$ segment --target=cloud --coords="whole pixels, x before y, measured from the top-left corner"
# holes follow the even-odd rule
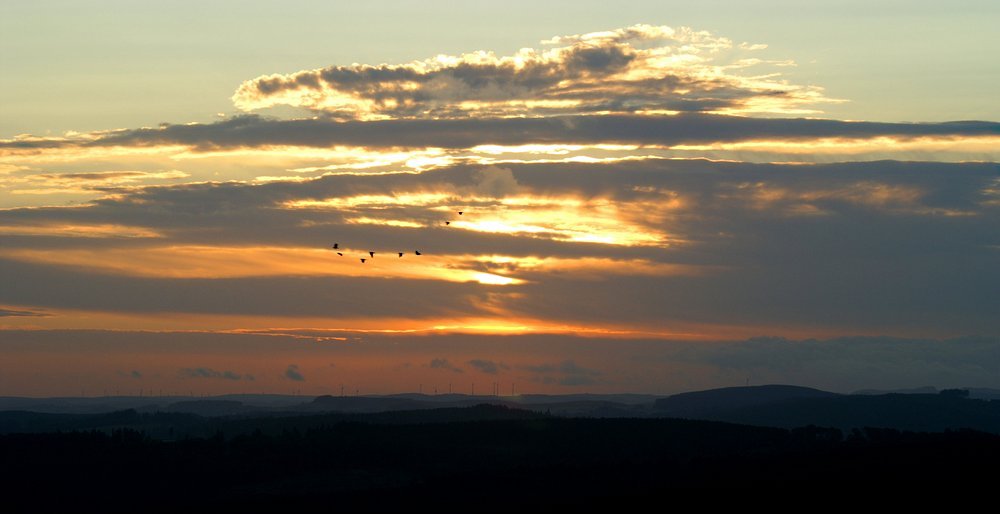
[[[703,338],[771,333],[800,336],[851,333],[946,336],[1000,330],[995,314],[1000,189],[995,162],[882,161],[802,164],[806,161],[845,160],[864,150],[954,147],[963,160],[990,160],[998,147],[1000,123],[884,123],[734,116],[719,113],[762,109],[795,110],[818,98],[814,90],[755,73],[775,63],[746,60],[745,53],[764,49],[703,32],[642,25],[618,30],[553,38],[544,47],[505,57],[482,53],[395,65],[333,67],[247,81],[236,96],[248,108],[288,104],[318,110],[308,119],[276,119],[250,114],[206,124],[180,124],[44,138],[27,136],[1,141],[0,191],[40,192],[50,206],[0,210],[0,310],[5,326],[93,326],[100,319],[159,329],[206,325],[213,316],[219,328],[282,332],[283,327],[364,330],[573,332]],[[747,154],[786,164],[675,158],[688,155],[745,159]],[[54,192],[90,195],[70,208]],[[482,371],[467,355],[441,353]],[[552,369],[550,376],[591,376]],[[339,241],[343,258],[328,247]],[[183,178],[189,183],[149,184]]]
[[[573,115],[533,118],[404,119],[342,122],[322,118],[281,120],[247,114],[208,124],[166,124],[160,127],[109,131],[81,135],[70,139],[0,140],[0,155],[15,156],[23,154],[35,158],[57,150],[96,151],[110,147],[131,147],[142,149],[150,147],[180,145],[202,152],[288,146],[323,148],[335,147],[468,149],[481,145],[574,144],[617,144],[673,146],[748,141],[806,141],[830,138],[826,145],[812,144],[810,152],[823,154],[829,144],[845,139],[891,138],[875,142],[883,147],[899,143],[892,139],[937,138],[944,143],[960,144],[960,138],[996,138],[1000,131],[1000,122],[966,121],[939,123],[891,123],[798,118],[762,118],[685,113],[671,116],[630,114]]]
[[[510,367],[501,362],[495,362],[491,360],[474,359],[469,361],[467,363],[482,372],[488,374],[497,374],[501,370],[506,370]]]
[[[432,369],[438,369],[450,371],[458,373],[464,372],[462,369],[455,366],[446,359],[444,358],[433,358],[428,365]]]
[[[40,173],[34,170],[25,170],[18,173],[12,173],[0,178],[0,187],[6,188],[11,194],[20,195],[83,194],[91,194],[98,191],[106,191],[112,188],[155,183],[164,181],[173,182],[191,175],[177,170],[155,172],[133,171],[108,171],[65,173]]]
[[[160,172],[126,171],[109,171],[78,173],[43,173],[32,176],[59,185],[81,185],[133,183],[143,179],[174,179],[187,178],[189,174],[176,170]]]
[[[43,317],[50,316],[50,314],[44,312],[40,312],[28,310],[20,310],[0,308],[0,317]]]
[[[284,373],[284,377],[291,380],[296,381],[304,381],[306,380],[304,376],[301,372],[298,365],[294,364],[289,364]]]
[[[551,364],[547,363],[535,365],[525,365],[520,368],[540,376],[535,379],[544,383],[557,384],[567,386],[573,386],[592,385],[598,382],[597,377],[603,374],[596,370],[583,367],[576,364],[574,360],[569,359],[557,364]]]
[[[475,187],[476,193],[484,197],[499,198],[515,194],[521,189],[510,168],[503,168],[494,166],[490,166],[475,172],[476,180],[477,183]]]
[[[240,374],[230,371],[219,371],[205,367],[199,367],[197,368],[184,368],[178,371],[178,375],[183,378],[206,378],[213,379],[236,380],[254,380],[254,376],[247,374]]]
[[[769,326],[832,335],[831,330],[907,335],[919,330],[936,337],[997,332],[994,293],[1000,281],[996,265],[1000,200],[995,163],[874,162],[797,165],[659,159],[613,163],[512,163],[486,173],[518,186],[500,198],[477,195],[484,167],[459,165],[416,174],[326,176],[300,183],[181,185],[130,190],[85,207],[0,210],[0,284],[0,304],[13,311],[68,309],[154,315],[161,312],[287,318],[276,326],[328,325],[353,326],[362,318],[429,326],[453,326],[455,318],[495,319],[528,325],[594,325],[611,329],[712,335],[712,327],[742,327],[739,336],[773,332]],[[342,264],[328,246],[335,240],[359,253],[378,250],[374,265]],[[386,260],[378,256],[399,249],[421,249],[425,256]],[[477,273],[520,280],[503,287],[474,279]],[[447,228],[440,224],[461,209],[468,211]],[[117,237],[125,233],[159,237]]]
[[[759,59],[739,58],[760,47],[734,46],[730,40],[704,32],[660,26],[637,25],[617,30],[553,38],[544,42],[549,48],[544,50],[524,49],[509,57],[481,51],[457,56],[443,55],[406,64],[334,66],[284,75],[266,75],[244,82],[233,95],[233,101],[240,109],[251,110],[280,105],[301,107],[348,119],[411,118],[415,117],[456,118],[471,116],[532,116],[557,114],[659,111],[752,112],[814,112],[808,107],[828,100],[817,87],[798,86],[765,74],[741,74],[743,69],[767,64]]]

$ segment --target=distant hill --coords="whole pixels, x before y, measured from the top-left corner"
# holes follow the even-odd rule
[[[655,400],[655,408],[664,413],[685,418],[701,418],[707,416],[709,420],[729,412],[762,407],[768,405],[785,403],[796,400],[837,397],[838,394],[810,388],[790,385],[764,385],[762,386],[734,387],[683,393]]]
[[[767,386],[718,389],[677,395],[656,401],[655,409],[663,416],[722,421],[753,425],[789,428],[813,425],[850,429],[864,427],[873,427],[920,431],[938,431],[968,428],[1000,434],[1000,401],[977,400],[945,393],[929,394],[842,395],[808,388],[776,385]]]
[[[909,394],[935,394],[940,393],[938,389],[932,386],[925,386],[916,388],[887,390],[871,389],[864,389],[853,392],[852,394],[859,395]],[[1000,400],[1000,389],[976,387],[959,388],[969,391],[969,398],[973,399],[988,400]]]
[[[922,387],[903,389],[884,390],[876,389],[864,389],[852,392],[851,394],[858,395],[873,395],[896,394],[938,394],[938,389],[932,386],[924,386]]]
[[[311,400],[312,397],[269,394],[235,394],[207,397],[183,396],[111,396],[89,397],[56,397],[44,398],[22,397],[0,397],[0,411],[28,411],[44,413],[57,413],[96,414],[133,409],[140,412],[153,412],[169,410],[176,407],[182,410],[198,404],[193,402],[205,402],[220,401],[238,402],[249,408],[261,410],[281,410]],[[200,414],[214,415],[206,412]],[[211,404],[199,404],[205,406]]]
[[[678,418],[711,420],[770,427],[791,428],[811,425],[841,428],[875,427],[922,431],[970,428],[1000,434],[1000,401],[989,401],[1000,396],[1000,391],[984,388],[963,390],[914,389],[903,393],[878,394],[873,390],[847,395],[791,385],[768,385],[749,387],[735,387],[683,393],[667,397],[632,394],[591,394],[498,396],[454,394],[404,394],[380,396],[354,396],[226,395],[211,397],[174,396],[138,397],[34,398],[0,397],[0,433],[105,428],[112,426],[137,428],[159,437],[172,438],[194,426],[207,426],[208,418],[269,419],[329,414],[328,421],[385,413],[388,420],[403,411],[413,413],[441,409],[460,409],[485,404],[523,410],[547,416],[586,418]],[[407,414],[408,419],[432,419],[434,415]],[[928,390],[936,394],[919,393]]]
[[[172,403],[162,408],[163,412],[185,413],[196,414],[202,416],[224,416],[238,414],[244,414],[264,411],[264,409],[257,407],[248,406],[239,401],[231,400],[220,400],[213,399],[209,400],[190,400]]]
[[[436,408],[442,407],[439,403],[435,403],[405,398],[353,396],[337,396],[326,395],[317,397],[311,402],[295,406],[292,410],[304,412],[321,412],[325,411],[359,413],[366,413],[405,410],[412,410]]]

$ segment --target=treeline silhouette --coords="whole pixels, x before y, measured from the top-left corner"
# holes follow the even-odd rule
[[[1000,436],[970,430],[927,433],[882,429],[841,430],[813,426],[785,429],[677,419],[570,419],[486,404],[472,408],[343,416],[329,415],[212,420],[197,430],[215,430],[208,436],[181,435],[164,441],[134,428],[45,433],[23,433],[0,435],[1,476],[7,505],[44,510],[99,505],[106,511],[165,511],[183,508],[266,511],[324,506],[324,510],[363,511],[424,510],[469,512],[583,508],[620,508],[649,501],[662,505],[669,490],[704,487],[828,488],[847,483],[856,488],[914,483],[967,485],[992,482],[991,466],[1000,458]],[[175,435],[188,429],[176,426]]]

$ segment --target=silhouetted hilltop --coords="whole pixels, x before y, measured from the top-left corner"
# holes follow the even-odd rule
[[[918,431],[938,431],[967,428],[1000,434],[1000,402],[970,399],[968,391],[955,389],[929,394],[842,395],[812,389],[789,386],[760,386],[744,388],[732,388],[686,393],[656,401],[655,406],[662,416],[723,421],[753,425],[791,428],[812,425],[849,429],[864,427],[877,427]]]
[[[734,387],[684,393],[656,400],[655,407],[664,413],[678,417],[695,418],[706,416],[717,416],[721,413],[789,402],[795,400],[836,397],[838,394],[811,388],[788,385],[764,385],[762,386]]]
[[[938,394],[938,389],[932,386],[922,386],[922,387],[899,389],[886,390],[874,389],[863,389],[850,393],[856,395],[874,395],[897,394]]]
[[[413,410],[440,407],[430,403],[403,398],[352,396],[335,396],[326,395],[317,397],[309,403],[298,406],[294,410],[309,411],[365,412],[377,412],[399,410]]]
[[[856,391],[850,394],[861,395],[909,394],[937,394],[941,391],[932,386],[923,386],[918,388],[886,390],[872,389],[864,389]],[[959,388],[968,391],[970,399],[991,400],[1000,400],[1000,389],[976,387]]]
[[[405,394],[382,396],[336,396],[230,395],[206,397],[0,398],[0,407],[13,405],[19,408],[0,411],[0,433],[106,429],[113,426],[140,429],[157,438],[172,438],[188,432],[202,435],[211,418],[258,419],[269,425],[280,425],[275,419],[325,415],[327,422],[345,420],[369,422],[374,414],[385,413],[385,420],[409,416],[415,423],[444,414],[430,412],[442,409],[461,409],[487,404],[552,416],[583,418],[680,418],[714,420],[762,426],[790,428],[812,425],[842,428],[877,427],[923,431],[965,428],[1000,433],[1000,401],[976,400],[997,391],[988,389],[947,389],[931,394],[864,394],[844,395],[803,387],[784,385],[727,388],[684,393],[672,396],[579,394],[571,395],[476,396],[460,394]],[[195,425],[201,428],[194,432],[188,430]]]

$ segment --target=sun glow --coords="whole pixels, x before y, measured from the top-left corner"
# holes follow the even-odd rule
[[[576,243],[588,243],[627,246],[667,246],[673,240],[660,230],[651,228],[669,212],[681,208],[684,202],[667,194],[662,201],[627,205],[604,198],[554,197],[521,194],[497,198],[445,192],[425,192],[388,195],[361,195],[321,200],[303,200],[284,203],[283,207],[289,209],[328,209],[366,212],[366,216],[351,218],[357,223],[375,223],[414,228],[426,226],[426,222],[379,217],[379,212],[392,207],[425,208],[428,213],[427,219],[446,222],[449,228],[479,232],[516,235]],[[465,214],[460,218],[454,214],[461,210]]]

